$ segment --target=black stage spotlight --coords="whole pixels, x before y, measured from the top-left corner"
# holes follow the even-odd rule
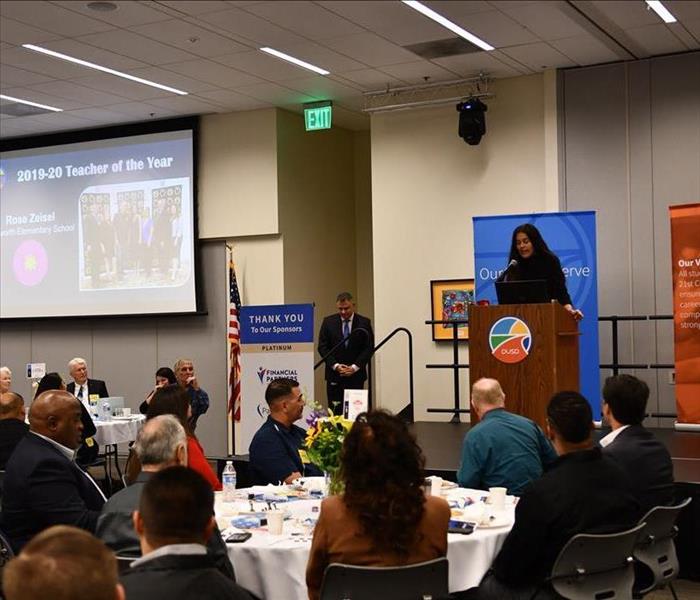
[[[458,132],[460,137],[469,145],[478,145],[486,131],[485,117],[485,113],[488,109],[486,105],[477,98],[473,97],[456,105],[456,108],[459,113],[459,125]]]

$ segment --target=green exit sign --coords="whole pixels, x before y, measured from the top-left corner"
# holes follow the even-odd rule
[[[304,104],[305,131],[312,131],[326,129],[330,129],[332,124],[332,106],[330,102],[323,102],[325,103]]]

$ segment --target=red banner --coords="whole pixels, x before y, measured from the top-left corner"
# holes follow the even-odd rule
[[[672,272],[673,278],[673,297],[676,395],[678,423],[700,423],[700,203],[670,207]]]

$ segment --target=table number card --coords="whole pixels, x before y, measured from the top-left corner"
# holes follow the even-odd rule
[[[354,422],[359,414],[368,410],[368,390],[360,389],[346,389],[344,392],[344,405],[343,414],[345,418]]]

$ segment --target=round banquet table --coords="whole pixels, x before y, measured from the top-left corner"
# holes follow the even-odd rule
[[[109,421],[97,420],[93,420],[97,430],[94,437],[100,446],[114,446],[118,444],[131,442],[135,440],[145,420],[145,415],[139,414],[126,417],[116,417]]]
[[[308,594],[305,579],[305,574],[310,550],[312,531],[310,526],[303,521],[309,517],[317,519],[321,499],[298,499],[276,505],[287,513],[282,536],[269,534],[266,527],[251,529],[252,537],[243,543],[227,543],[228,553],[235,570],[237,582],[257,596],[271,600],[308,600]],[[508,497],[505,510],[496,521],[497,526],[480,526],[470,535],[448,533],[449,591],[453,592],[465,590],[477,586],[495,558],[512,526],[514,515],[513,497]],[[238,500],[234,503],[225,503],[218,492],[215,505],[217,520],[225,538],[236,529],[227,527],[237,511],[248,510],[249,501]],[[488,494],[484,491],[455,488],[442,494],[452,505],[462,506],[466,497],[475,502],[470,508],[483,508],[482,502]],[[237,490],[237,498],[246,498],[248,494],[270,494],[270,487],[257,486],[243,490]],[[265,502],[254,501],[254,510],[263,510]]]
[[[106,484],[110,496],[112,491],[112,462],[113,462],[120,482],[124,480],[118,460],[118,444],[133,442],[144,424],[146,416],[141,414],[135,414],[128,417],[115,417],[111,420],[107,421],[95,419],[96,433],[94,437],[98,444],[103,448],[105,463]]]

